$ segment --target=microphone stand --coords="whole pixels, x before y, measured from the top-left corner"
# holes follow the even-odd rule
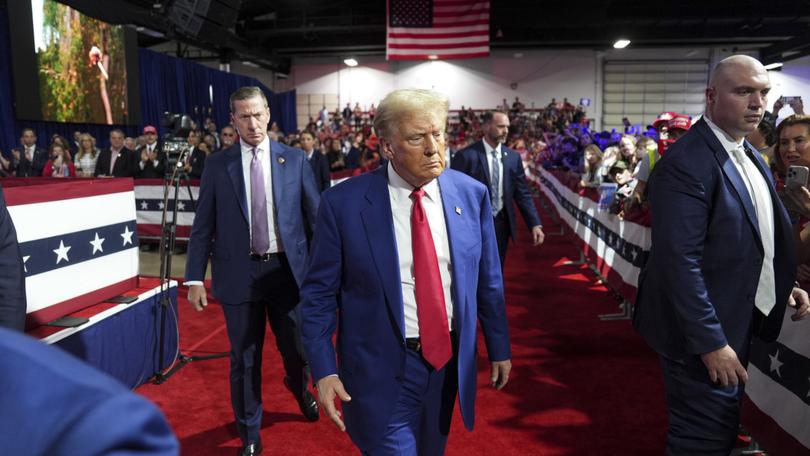
[[[159,301],[161,310],[160,327],[158,344],[159,348],[158,368],[154,376],[154,384],[161,384],[168,380],[173,374],[190,362],[227,357],[229,352],[214,353],[209,355],[189,356],[179,353],[179,336],[177,341],[178,345],[178,355],[173,362],[180,360],[165,372],[161,371],[164,355],[166,315],[171,305],[171,299],[169,293],[169,285],[176,238],[180,182],[183,166],[188,157],[189,148],[184,148],[168,181],[164,181],[163,209],[161,223],[162,228],[159,252],[161,260],[160,267],[160,282]],[[173,185],[174,192],[171,222],[168,219],[169,189]],[[190,186],[187,182],[186,188],[193,203]],[[176,324],[180,325],[176,317]]]

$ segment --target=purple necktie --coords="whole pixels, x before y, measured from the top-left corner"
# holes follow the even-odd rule
[[[265,186],[262,163],[258,156],[258,151],[256,147],[251,150],[253,156],[251,162],[250,168],[251,180],[251,244],[252,252],[258,254],[265,254],[269,249],[269,236],[267,214],[267,206]]]

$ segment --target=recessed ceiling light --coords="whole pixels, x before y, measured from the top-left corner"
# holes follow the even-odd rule
[[[631,41],[627,39],[618,39],[613,45],[613,47],[617,49],[621,49],[625,48],[629,45]]]
[[[352,58],[348,58],[344,60],[344,62],[345,64],[350,67],[354,67],[358,65],[358,61],[356,59]]]

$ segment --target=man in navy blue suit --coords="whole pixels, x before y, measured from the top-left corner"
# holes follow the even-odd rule
[[[259,434],[262,418],[261,375],[262,351],[267,318],[276,337],[276,344],[282,356],[286,375],[283,382],[294,395],[303,414],[310,421],[318,420],[318,405],[308,389],[309,371],[300,342],[298,315],[299,285],[303,279],[309,248],[308,234],[313,232],[319,197],[311,167],[300,149],[294,149],[270,140],[267,133],[270,111],[265,95],[258,87],[244,87],[233,93],[230,100],[232,121],[241,140],[225,151],[209,156],[203,171],[197,208],[188,249],[186,282],[189,286],[188,300],[200,311],[207,305],[203,281],[207,264],[211,260],[213,294],[222,304],[231,346],[230,386],[232,403],[238,431],[243,443],[242,454],[259,454],[263,450]]]
[[[483,139],[456,153],[451,163],[452,168],[471,176],[487,186],[490,196],[501,266],[503,267],[510,236],[514,241],[516,228],[516,220],[513,201],[517,204],[532,235],[534,247],[541,245],[544,239],[541,221],[533,201],[531,193],[526,182],[525,173],[520,154],[504,145],[508,136],[509,118],[505,113],[498,111],[483,114]]]
[[[0,328],[0,428],[0,446],[2,454],[15,455],[129,455],[174,456],[179,454],[178,442],[161,412],[149,401],[130,391],[118,382],[60,349],[52,347],[17,332]]]
[[[390,93],[379,105],[374,125],[388,163],[373,172],[354,177],[326,191],[322,196],[309,266],[302,290],[302,334],[322,408],[341,430],[345,430],[365,455],[443,455],[457,392],[464,424],[472,430],[476,387],[476,349],[478,320],[484,330],[491,367],[491,384],[499,390],[505,386],[512,366],[500,268],[489,200],[484,186],[467,176],[445,168],[444,130],[449,104],[445,97],[427,90],[400,90]],[[336,395],[342,402],[343,421],[334,404]],[[337,327],[337,360],[332,338]]]
[[[315,141],[314,134],[309,131],[303,131],[300,136],[301,145],[302,149],[306,155],[307,160],[310,164],[312,168],[316,183],[320,192],[322,192],[331,186],[331,178],[328,158],[315,149]]]
[[[25,326],[26,312],[26,295],[23,263],[13,222],[7,209],[2,189],[0,187],[0,327],[8,328],[23,331]]]
[[[810,307],[806,291],[794,287],[796,263],[791,224],[784,207],[775,193],[769,168],[743,138],[756,129],[763,115],[770,86],[768,75],[761,63],[751,57],[739,55],[722,60],[713,71],[706,93],[706,111],[702,119],[671,147],[651,175],[649,193],[652,211],[652,245],[649,258],[640,276],[634,326],[661,357],[669,412],[667,455],[697,454],[728,455],[733,447],[739,424],[740,398],[747,378],[746,367],[752,334],[766,340],[774,340],[779,333],[787,304],[797,309],[793,319],[805,318]]]

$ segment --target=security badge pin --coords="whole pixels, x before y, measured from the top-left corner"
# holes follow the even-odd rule
[[[285,159],[284,157],[278,157],[278,159],[277,160],[279,164],[284,164],[286,160]]]
[[[460,207],[456,206],[455,208],[455,212],[459,215],[463,214],[462,213],[462,209]]]

